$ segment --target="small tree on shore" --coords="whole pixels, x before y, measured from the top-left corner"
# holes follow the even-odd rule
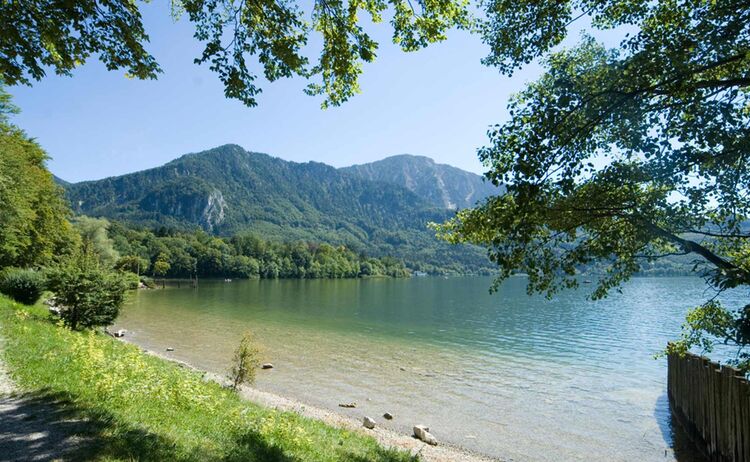
[[[256,344],[254,336],[251,331],[246,331],[234,353],[232,364],[229,374],[232,389],[237,390],[240,385],[247,384],[253,384],[255,380],[256,371],[260,364],[260,351]]]
[[[101,264],[97,255],[89,250],[82,249],[74,256],[48,270],[48,288],[54,292],[56,300],[62,307],[60,315],[65,325],[73,330],[108,325],[114,322],[124,301],[128,283],[124,275]]]

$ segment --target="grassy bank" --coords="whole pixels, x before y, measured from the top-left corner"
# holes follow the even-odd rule
[[[296,414],[263,408],[242,400],[216,383],[204,381],[198,373],[181,368],[174,364],[143,353],[136,347],[93,332],[72,332],[54,324],[43,306],[24,307],[0,295],[0,334],[4,339],[2,358],[19,388],[37,402],[44,402],[63,410],[68,419],[84,419],[90,422],[81,433],[83,443],[72,458],[93,460],[260,461],[374,461],[393,462],[410,460],[409,454],[383,449],[373,439],[360,433],[334,428]]]

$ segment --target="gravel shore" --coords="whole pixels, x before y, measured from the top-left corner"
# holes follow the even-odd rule
[[[335,412],[306,404],[294,399],[263,391],[251,387],[243,386],[240,391],[241,397],[263,406],[297,413],[303,416],[322,421],[329,425],[360,432],[373,437],[384,447],[395,448],[407,451],[413,455],[418,455],[424,462],[500,462],[501,459],[492,458],[479,454],[471,452],[463,448],[443,443],[433,446],[427,444],[409,435],[397,432],[377,426],[373,429],[365,429],[361,421]],[[226,384],[225,378],[219,375],[196,368],[190,364],[150,350],[143,350],[147,353],[205,374],[206,379]]]

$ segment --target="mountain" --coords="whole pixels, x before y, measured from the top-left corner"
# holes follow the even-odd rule
[[[438,267],[449,272],[483,271],[491,267],[482,249],[469,246],[451,246],[437,240],[427,226],[430,221],[441,222],[454,214],[443,206],[436,207],[434,199],[421,196],[418,189],[413,190],[395,183],[368,178],[348,169],[338,169],[318,162],[296,163],[254,152],[249,152],[236,145],[226,145],[211,150],[185,155],[160,167],[116,177],[65,185],[66,193],[75,212],[91,216],[104,217],[151,228],[202,229],[213,234],[226,235],[247,231],[275,240],[311,240],[345,246],[375,256],[395,256],[402,259],[413,269],[433,270]]]
[[[53,180],[57,185],[62,187],[64,188],[70,185],[70,183],[52,174]]]
[[[368,180],[378,181],[402,186],[413,192],[434,206],[446,209],[458,209],[472,207],[479,201],[498,193],[498,188],[486,181],[480,176],[449,165],[435,163],[433,159],[427,157],[404,154],[386,158],[375,162],[347,167],[340,170]]]

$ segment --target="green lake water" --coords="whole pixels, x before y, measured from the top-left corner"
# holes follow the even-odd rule
[[[494,295],[488,293],[490,277],[425,278],[404,279],[237,281],[201,281],[199,288],[169,286],[164,290],[139,291],[124,309],[116,327],[127,329],[130,340],[157,351],[175,348],[169,355],[214,372],[226,371],[233,350],[245,330],[252,329],[263,347],[263,361],[272,362],[276,368],[258,372],[257,387],[360,418],[365,414],[376,418],[380,425],[407,432],[416,423],[429,425],[438,439],[504,459],[539,461],[679,461],[699,460],[689,449],[681,433],[673,428],[666,393],[666,360],[653,360],[653,354],[678,335],[686,310],[707,297],[707,287],[697,278],[637,278],[604,301],[588,302],[585,296],[592,286],[560,294],[551,300],[526,296],[524,278],[512,278]],[[343,410],[337,403],[357,402],[357,409]],[[379,417],[387,411],[396,417],[390,423]]]

